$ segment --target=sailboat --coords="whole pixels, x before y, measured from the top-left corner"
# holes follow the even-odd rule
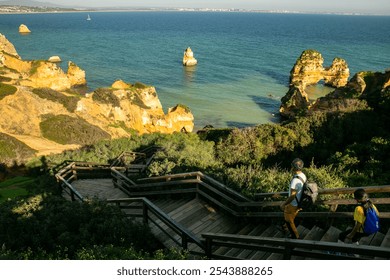
[[[88,15],[86,20],[89,21],[91,20],[91,18],[89,14]]]

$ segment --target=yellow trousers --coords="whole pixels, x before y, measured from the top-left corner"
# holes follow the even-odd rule
[[[294,222],[296,216],[301,209],[296,206],[294,206],[290,204],[289,204],[285,206],[284,211],[284,217],[286,224],[286,225],[292,236],[293,239],[294,237],[297,239],[299,238],[299,234]]]

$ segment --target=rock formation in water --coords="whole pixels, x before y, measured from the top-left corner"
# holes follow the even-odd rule
[[[93,140],[92,134],[99,138],[106,139],[131,136],[132,132],[147,133],[155,132],[170,133],[184,131],[192,132],[194,125],[194,118],[190,110],[181,104],[169,109],[166,115],[163,110],[155,88],[139,83],[131,84],[120,80],[115,82],[111,87],[98,89],[82,96],[75,91],[78,87],[86,85],[85,72],[73,63],[69,61],[67,73],[62,70],[58,64],[46,61],[25,61],[20,58],[13,46],[4,36],[0,35],[0,66],[3,70],[0,74],[0,133],[13,137],[29,146],[42,155],[47,147],[51,145],[57,150],[73,148]],[[84,140],[69,138],[68,134],[78,130],[85,135]]]
[[[353,76],[348,83],[349,70],[345,61],[339,58],[335,58],[331,66],[327,68],[322,67],[323,60],[322,55],[315,51],[305,51],[297,61],[292,70],[291,73],[289,90],[283,98],[280,110],[281,115],[285,117],[294,117],[298,115],[305,115],[315,111],[336,112],[349,112],[364,109],[368,106],[371,108],[376,108],[388,111],[390,107],[390,69],[384,73],[374,72],[360,72]],[[336,88],[335,90],[323,97],[311,101],[305,91],[307,85],[314,84],[323,79],[325,84]]]
[[[30,29],[24,24],[21,24],[19,27],[19,33],[25,34],[30,33],[31,33]]]
[[[183,58],[183,65],[186,66],[192,66],[197,65],[197,61],[194,57],[193,51],[192,51],[190,47],[189,47],[185,50]]]
[[[390,70],[383,73],[377,72],[359,72],[353,76],[346,86],[338,88],[332,92],[323,97],[319,98],[312,103],[310,107],[310,111],[343,112],[350,112],[366,108],[367,104],[371,108],[382,110],[386,112],[390,111]]]
[[[48,61],[53,63],[57,63],[62,62],[61,58],[58,56],[53,56],[49,57]]]
[[[325,68],[323,65],[324,60],[322,56],[318,51],[312,50],[306,50],[301,55],[296,62],[290,73],[290,83],[289,90],[282,99],[282,103],[280,110],[281,115],[285,117],[291,117],[304,112],[308,110],[311,104],[308,96],[305,90],[307,86],[316,84],[323,79],[325,85],[337,88],[345,86],[347,84],[349,76],[349,69],[345,60],[340,58],[335,58],[333,61],[331,66]]]

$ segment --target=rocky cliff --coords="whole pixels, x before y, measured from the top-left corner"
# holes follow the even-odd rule
[[[171,133],[178,131],[192,131],[194,118],[189,109],[182,105],[178,105],[171,109],[165,114],[154,87],[138,83],[132,84],[121,81],[117,81],[111,86],[93,91],[86,94],[78,94],[75,89],[86,85],[85,72],[74,63],[69,62],[67,72],[63,71],[58,64],[47,61],[25,61],[20,58],[14,47],[4,36],[0,34],[0,116],[0,133],[14,138],[32,148],[40,155],[80,146],[97,140],[131,136],[133,132],[144,133],[156,132]]]
[[[294,66],[290,73],[290,86],[288,91],[282,99],[280,110],[281,115],[288,118],[294,117],[298,115],[305,115],[315,111],[337,112],[344,111],[353,111],[369,107],[383,109],[389,107],[390,93],[390,72],[388,69],[385,73],[363,72],[355,74],[348,83],[349,71],[346,61],[336,57],[330,67],[324,68],[322,55],[316,51],[309,50],[304,51]],[[326,85],[334,87],[335,90],[323,97],[310,101],[305,90],[308,85],[319,83],[322,79]]]
[[[281,115],[285,117],[290,117],[308,110],[311,105],[309,98],[306,92],[306,87],[309,85],[313,85],[323,80],[325,85],[337,88],[345,86],[347,84],[349,76],[349,69],[345,60],[340,58],[335,58],[330,67],[324,67],[323,64],[324,60],[322,56],[318,51],[312,50],[305,50],[297,60],[290,73],[290,83],[289,90],[286,95],[282,98],[282,103],[280,110]]]

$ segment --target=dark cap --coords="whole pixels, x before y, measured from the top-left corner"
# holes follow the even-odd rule
[[[299,169],[299,171],[303,169],[304,165],[303,161],[299,158],[295,158],[292,162],[291,164],[293,168],[293,169],[298,171]]]

